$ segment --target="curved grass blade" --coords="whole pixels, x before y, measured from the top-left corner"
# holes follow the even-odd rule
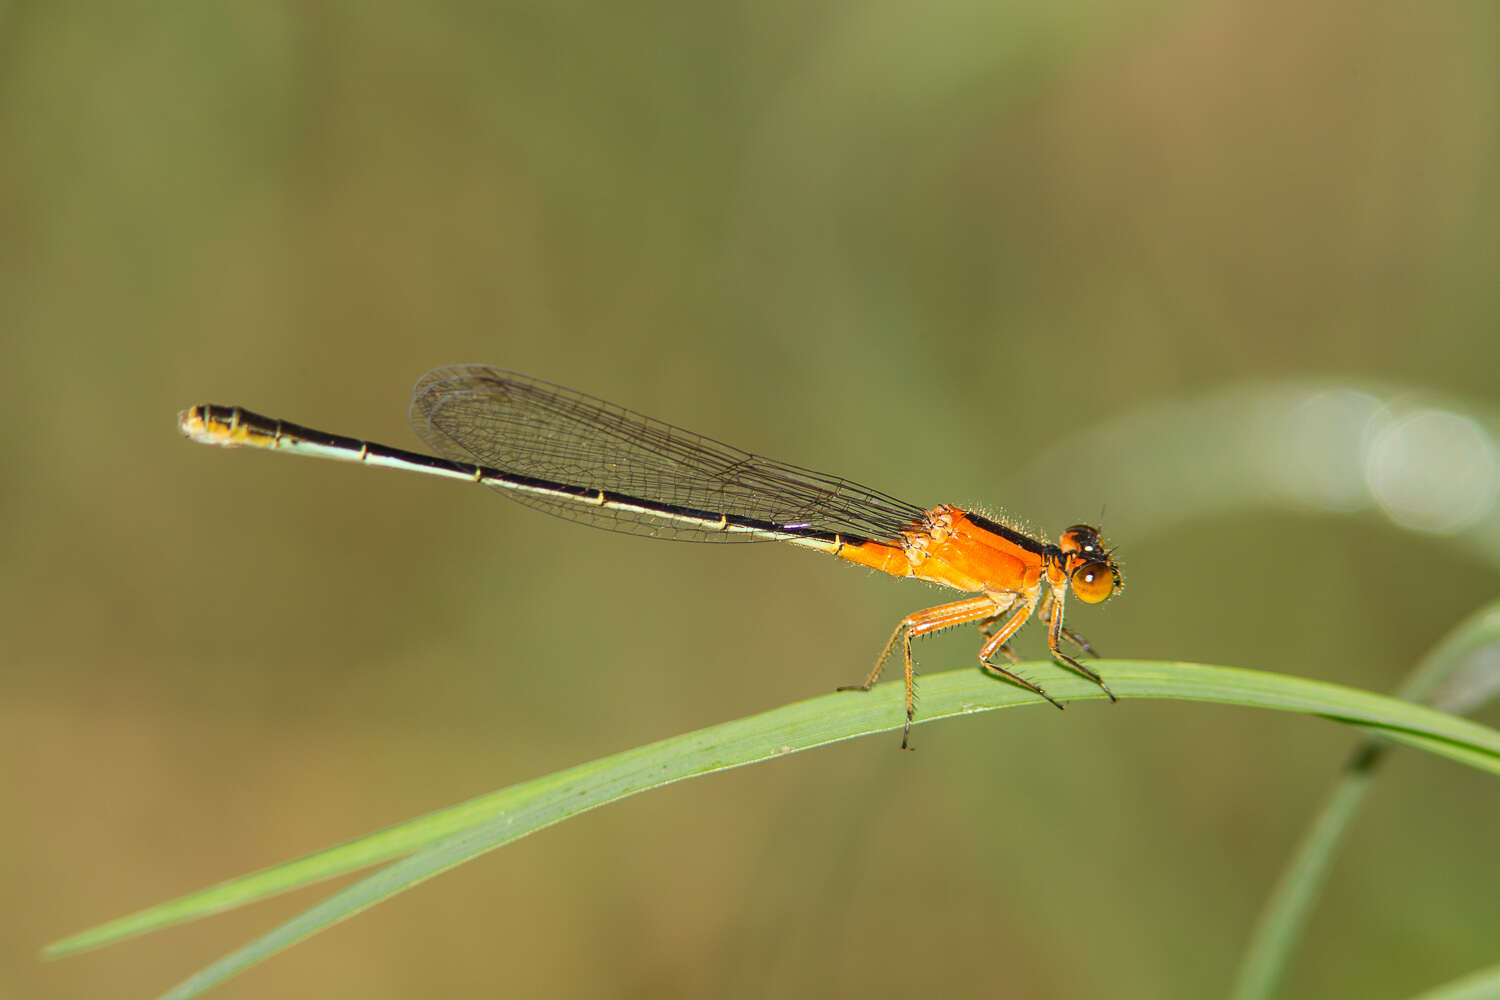
[[[1274,995],[1336,853],[1361,806],[1389,744],[1379,737],[1363,741],[1343,768],[1345,772],[1295,852],[1267,901],[1238,971],[1232,995],[1237,1000],[1263,1000]],[[1500,657],[1476,657],[1500,644],[1500,600],[1473,613],[1426,656],[1398,692],[1398,698],[1432,701],[1447,711],[1470,712],[1496,691],[1496,680],[1500,675]]]
[[[240,878],[134,914],[55,944],[47,952],[56,957],[238,905],[402,855],[410,855],[333,896],[182,983],[170,996],[189,997],[298,941],[460,863],[584,811],[663,785],[859,736],[899,730],[903,715],[901,684],[885,684],[868,694],[831,694],[637,748],[530,781],[308,857]],[[1198,700],[1315,714],[1368,728],[1394,739],[1500,775],[1500,732],[1415,704],[1321,682],[1242,669],[1178,663],[1105,660],[1099,666],[1122,697]],[[1031,693],[993,681],[975,669],[924,677],[922,721],[1040,702]],[[1097,687],[1080,677],[1048,679],[1054,693],[1068,700],[1103,698]]]
[[[1491,1000],[1500,995],[1500,965],[1496,965],[1475,972],[1420,994],[1415,1000]]]

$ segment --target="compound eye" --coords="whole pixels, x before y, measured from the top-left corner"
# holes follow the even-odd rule
[[[1099,603],[1111,597],[1116,589],[1117,574],[1108,563],[1100,561],[1092,561],[1084,563],[1073,570],[1070,576],[1070,588],[1079,599],[1090,604]]]

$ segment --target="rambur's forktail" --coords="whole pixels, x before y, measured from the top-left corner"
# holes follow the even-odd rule
[[[441,458],[320,431],[234,407],[201,404],[179,414],[180,431],[198,443],[229,447],[252,447],[401,469],[484,484],[531,508],[599,527],[657,538],[700,541],[785,541],[900,577],[913,577],[975,596],[910,614],[900,622],[865,681],[840,690],[870,690],[899,641],[905,665],[906,717],[902,746],[907,749],[915,704],[911,638],[962,624],[977,622],[986,638],[978,654],[983,668],[1063,707],[1037,684],[989,661],[998,653],[1017,661],[1005,644],[1033,614],[1045,621],[1051,655],[1115,697],[1097,673],[1060,649],[1064,638],[1093,653],[1083,638],[1064,627],[1064,603],[1069,592],[1086,603],[1101,603],[1122,589],[1121,572],[1096,527],[1075,524],[1054,545],[951,504],[923,509],[851,481],[758,456],[582,393],[518,373],[480,366],[454,366],[428,372],[415,385],[409,417],[416,432]]]

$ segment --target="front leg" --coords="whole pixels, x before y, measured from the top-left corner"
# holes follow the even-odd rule
[[[1077,635],[1063,628],[1063,597],[1055,588],[1048,597],[1053,597],[1047,621],[1049,650],[1056,659],[1098,685],[1113,702],[1118,702],[1117,698],[1108,687],[1100,675],[1060,649],[1060,642],[1065,634],[1077,642],[1088,652],[1092,653],[1091,647]]]

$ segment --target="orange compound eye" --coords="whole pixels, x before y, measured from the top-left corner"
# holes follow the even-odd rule
[[[1069,578],[1070,588],[1079,599],[1090,604],[1099,603],[1111,597],[1119,587],[1118,573],[1109,563],[1100,561],[1090,561],[1082,564],[1072,571]]]

